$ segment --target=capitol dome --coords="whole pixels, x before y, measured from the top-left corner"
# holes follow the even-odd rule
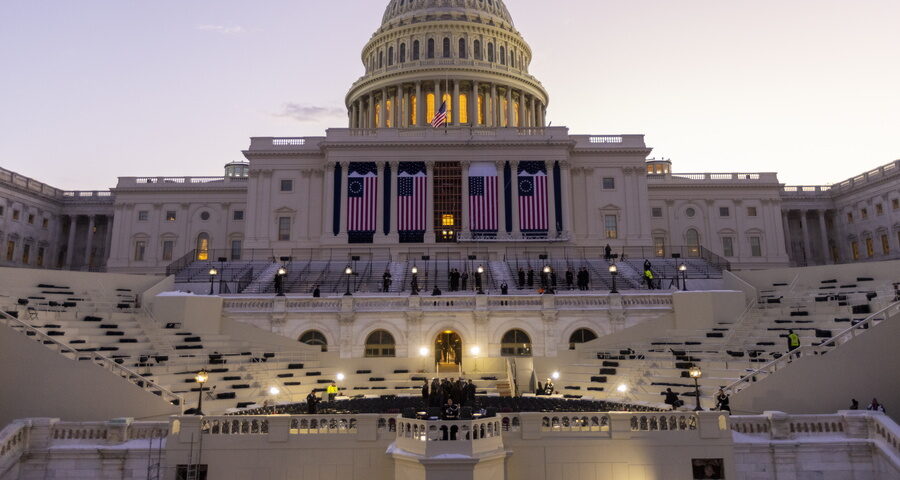
[[[539,81],[527,72],[532,58],[531,49],[514,25],[510,14],[502,0],[391,0],[386,7],[381,24],[364,47],[361,57],[366,73],[351,86],[346,98],[350,128],[410,128],[427,126],[443,103],[448,113],[447,123],[453,126],[492,127],[539,127],[544,125],[548,95]]]

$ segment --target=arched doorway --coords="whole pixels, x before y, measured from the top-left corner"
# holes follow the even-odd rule
[[[196,259],[199,261],[205,261],[209,260],[209,235],[206,233],[200,233],[197,238],[196,245]]]
[[[438,365],[460,365],[462,361],[462,343],[461,338],[456,332],[449,330],[445,330],[438,334],[436,338],[434,347],[435,361]]]

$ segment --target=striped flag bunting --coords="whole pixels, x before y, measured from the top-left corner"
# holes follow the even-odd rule
[[[482,164],[475,163],[471,166],[469,172],[469,229],[474,232],[496,232],[498,228],[498,177],[495,165],[486,163]]]
[[[518,200],[520,229],[524,232],[548,231],[548,213],[547,172],[545,162],[519,162],[518,175]]]

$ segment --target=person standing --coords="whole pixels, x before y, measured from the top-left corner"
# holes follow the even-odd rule
[[[717,410],[722,411],[728,411],[729,414],[731,414],[730,403],[730,398],[728,394],[727,395],[721,387],[716,396],[716,404]]]
[[[464,271],[461,276],[462,288],[463,291],[467,290],[467,286],[469,277],[468,271]]]
[[[428,406],[429,404],[429,385],[427,379],[423,381],[423,385],[421,389],[421,394],[424,405]]]
[[[519,267],[517,274],[518,285],[518,289],[523,289],[525,285],[526,276],[524,271],[522,267]]]
[[[679,399],[677,394],[670,389],[672,388],[667,388],[664,393],[665,397],[664,403],[671,406],[673,411],[677,409],[683,403]]]
[[[334,402],[335,399],[338,394],[339,390],[335,382],[332,382],[327,388],[326,392],[328,397],[327,396],[328,400],[329,403]]]
[[[851,399],[851,403],[849,407],[849,410],[859,410],[859,403],[857,399],[853,398]]]
[[[565,274],[565,278],[566,286],[567,290],[571,290],[573,289],[574,279],[574,275],[570,267],[566,270]]]
[[[306,396],[307,410],[307,414],[313,415],[317,413],[317,407],[319,400],[314,391],[312,391]]]
[[[788,344],[788,354],[792,356],[792,352],[800,347],[800,339],[798,335],[790,328],[787,338]],[[799,351],[797,354],[797,358],[799,358]]]
[[[867,410],[872,411],[884,413],[886,413],[886,411],[883,405],[878,402],[876,398],[873,398],[871,403],[867,408]]]
[[[605,260],[609,261],[612,257],[612,250],[611,246],[607,243],[604,250],[605,254],[604,256]]]
[[[526,285],[530,288],[534,286],[534,272],[533,270],[530,266],[529,268],[526,275],[527,280]]]

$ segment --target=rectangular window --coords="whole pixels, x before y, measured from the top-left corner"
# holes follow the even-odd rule
[[[198,465],[192,464],[190,465],[178,465],[176,472],[176,480],[207,480],[208,476],[208,465],[202,464]]]
[[[887,256],[890,252],[890,247],[889,236],[886,234],[882,234],[881,238],[883,254]]]
[[[856,240],[851,242],[851,247],[853,260],[859,260],[860,256],[859,244]]]
[[[864,209],[861,209],[861,218],[864,219],[864,220],[868,218],[868,212],[866,208],[862,208]]]
[[[146,250],[146,241],[135,241],[134,260],[137,261],[144,261],[145,254]]]
[[[604,222],[606,233],[606,237],[609,239],[618,239],[617,216],[615,215],[604,215]]]
[[[149,217],[149,212],[147,211],[139,211],[138,214],[138,221],[147,221]]]
[[[290,239],[291,221],[290,217],[278,217],[278,241],[289,241]]]
[[[873,239],[870,237],[865,239],[866,245],[866,247],[867,257],[871,258],[874,257],[875,252]]]
[[[7,242],[7,245],[6,260],[11,262],[14,258],[15,248],[15,241],[11,240]]]
[[[892,199],[892,209],[895,210],[900,210],[900,199]],[[2,207],[0,207],[0,215],[2,215]]]
[[[655,255],[658,257],[663,258],[666,256],[665,245],[665,237],[654,237],[654,245]]]
[[[610,190],[615,189],[615,178],[609,177],[604,177],[602,180],[602,188],[605,190]]]
[[[22,259],[22,263],[27,265],[30,261],[31,245],[25,244],[23,247]]]
[[[2,217],[3,216],[5,212],[5,208],[4,206],[0,206],[0,217]]]
[[[734,257],[733,238],[731,237],[722,237],[723,251],[723,255],[726,257]]]
[[[163,244],[162,260],[167,261],[171,261],[173,258],[174,245],[174,241],[170,240],[165,240]]]
[[[244,220],[244,211],[242,210],[235,210],[233,213],[233,220],[237,221],[241,221]]]
[[[720,207],[719,209],[719,213],[720,217],[729,217],[730,215],[730,208],[728,207]]]
[[[758,215],[757,207],[748,207],[747,210],[747,216],[750,217],[757,217]]]
[[[45,249],[44,247],[38,247],[36,262],[36,266],[41,267],[45,266],[44,265],[44,261]]]
[[[13,214],[12,218],[14,221],[18,221],[20,217],[20,211],[18,210],[13,210]]]
[[[854,223],[854,218],[853,213],[847,213],[847,220],[850,224]]]
[[[242,250],[242,240],[232,240],[231,245],[231,261],[241,260]]]
[[[663,217],[662,208],[660,207],[653,207],[652,210],[652,217],[659,218]]]
[[[33,225],[35,221],[35,215],[33,214],[29,214],[27,218],[27,223]]]
[[[171,222],[176,221],[177,217],[176,211],[167,211],[166,214],[166,221],[167,221]]]
[[[289,192],[293,191],[293,181],[291,180],[281,180],[280,183],[280,191],[283,192]]]
[[[884,214],[884,210],[883,205],[879,203],[880,204],[876,204],[876,215],[880,216]]]
[[[751,251],[751,257],[762,257],[761,244],[761,238],[757,236],[750,236],[749,240]]]
[[[43,229],[47,229],[49,225],[49,219],[47,218],[43,218],[42,221],[42,227]]]

